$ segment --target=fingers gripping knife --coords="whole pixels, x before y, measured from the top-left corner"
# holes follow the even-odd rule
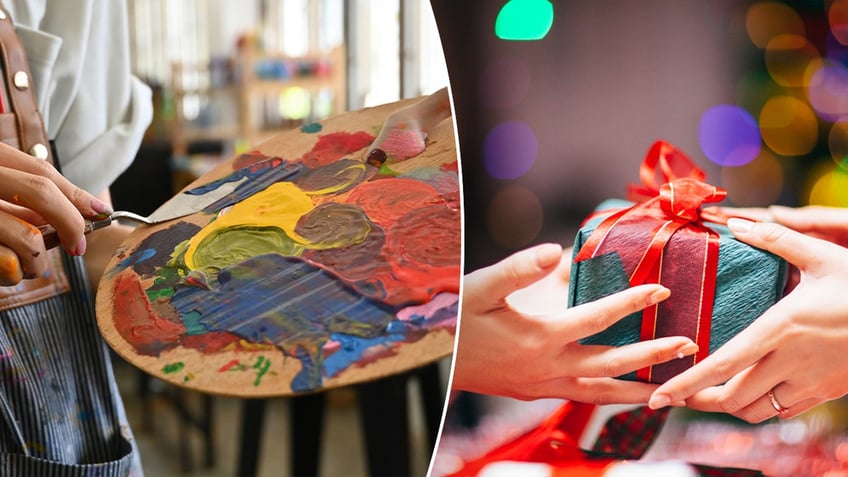
[[[188,191],[184,191],[168,200],[149,216],[144,216],[126,211],[117,211],[101,219],[91,220],[85,219],[85,233],[109,226],[114,220],[126,220],[142,224],[156,224],[169,221],[199,212],[218,201],[233,195],[243,185],[252,189],[252,193],[259,192],[275,182],[289,178],[298,172],[302,168],[296,164],[287,163],[280,166],[283,170],[281,175],[279,170],[269,171],[267,176],[273,180],[263,180],[262,176],[251,179],[244,177],[236,181],[224,182],[214,189],[200,194],[193,194]],[[42,233],[46,249],[52,249],[61,243],[54,226],[47,224],[39,227]]]

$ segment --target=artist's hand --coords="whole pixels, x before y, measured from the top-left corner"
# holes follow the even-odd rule
[[[744,330],[703,361],[665,383],[651,397],[650,405],[655,408],[684,400],[688,406],[699,410],[729,413],[752,423],[759,422],[776,415],[786,418],[795,416],[820,403],[840,397],[848,392],[844,354],[848,343],[848,249],[831,242],[807,236],[774,223],[758,223],[732,218],[727,224],[739,240],[781,256],[800,270],[800,282],[796,288]],[[779,413],[768,393],[773,392],[777,405],[789,410]]]
[[[367,163],[379,167],[390,157],[398,161],[414,157],[422,153],[426,147],[425,141],[429,131],[440,122],[451,115],[450,102],[447,88],[443,88],[417,102],[391,113],[386,119],[377,137],[365,152],[364,158]]]
[[[107,211],[108,207],[88,193],[70,183],[48,163],[34,158],[8,145],[0,143],[0,285],[6,286],[18,284],[22,279],[40,276],[47,269],[48,259],[41,234],[36,226],[49,223],[57,230],[62,246],[72,254],[81,255],[86,251],[83,215],[92,217]]]
[[[568,268],[570,254],[564,259],[560,245],[545,244],[519,252],[491,266],[468,274],[464,281],[461,322],[453,382],[454,389],[526,399],[553,397],[601,404],[618,403],[645,403],[656,385],[619,380],[613,378],[637,369],[695,353],[698,347],[687,337],[671,337],[619,347],[579,345],[578,340],[601,331],[627,315],[667,298],[671,292],[660,285],[644,285],[632,288],[597,301],[566,309],[565,298],[568,292]],[[552,300],[553,308],[542,305],[553,294],[561,300]]]

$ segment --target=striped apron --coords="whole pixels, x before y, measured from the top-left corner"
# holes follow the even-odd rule
[[[98,332],[92,298],[80,257],[71,257],[61,252],[52,254],[66,272],[68,291],[33,303],[11,307],[0,312],[0,476],[113,477],[142,477],[138,452],[128,424],[113,373],[109,352]]]

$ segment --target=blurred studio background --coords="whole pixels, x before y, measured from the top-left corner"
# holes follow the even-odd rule
[[[190,182],[214,166],[287,129],[344,112],[431,93],[449,84],[441,44],[428,0],[127,0],[133,69],[154,91],[154,119],[136,160],[111,189],[116,208],[148,214]],[[292,455],[317,438],[318,476],[373,476],[381,468],[406,468],[403,474],[425,476],[435,435],[424,415],[423,392],[438,396],[434,420],[438,426],[450,359],[438,364],[441,382],[424,384],[414,373],[397,378],[408,380],[408,390],[394,395],[365,397],[356,386],[327,392],[323,421],[317,420],[308,435],[291,436],[291,423],[302,416],[291,399],[238,400],[184,391],[155,380],[116,358],[116,371],[147,476],[263,476],[302,475],[293,462],[305,457]],[[390,443],[366,438],[361,409],[389,401],[403,412],[403,417],[370,424],[395,431]]]
[[[707,181],[728,190],[726,205],[751,206],[817,204],[848,207],[848,2],[841,0],[721,0],[699,1],[659,0],[556,0],[465,1],[435,0],[431,1],[442,38],[452,87],[460,144],[464,193],[466,273],[495,262],[520,249],[550,240],[570,246],[581,221],[604,199],[625,197],[627,184],[638,182],[639,166],[651,144],[661,138],[677,146],[707,173]],[[844,402],[834,402],[793,420],[752,427],[722,416],[678,412],[655,447],[654,459],[675,458],[711,464],[758,467],[777,475],[847,475],[848,447]],[[561,403],[549,401],[526,403],[464,394],[454,398],[448,414],[435,474],[449,470],[457,458],[473,457],[535,425]]]

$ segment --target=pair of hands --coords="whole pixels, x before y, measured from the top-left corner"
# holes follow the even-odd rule
[[[45,161],[36,159],[8,145],[0,143],[0,286],[17,285],[22,279],[38,277],[47,270],[48,258],[38,225],[49,223],[57,230],[62,246],[72,255],[83,255],[87,248],[87,242],[84,233],[84,217],[92,218],[101,214],[111,213],[110,207],[103,201],[74,185],[58,173],[54,167]]]
[[[684,404],[696,409],[729,413],[753,423],[779,414],[769,395],[770,390],[784,412],[780,417],[793,417],[820,403],[848,393],[841,353],[848,344],[848,272],[848,210],[816,207],[797,209],[774,207],[768,210],[737,210],[733,213],[764,218],[769,215],[777,224],[732,220],[729,225],[738,239],[781,256],[797,268],[797,286],[753,324],[706,359],[661,386],[615,380],[614,376],[697,351],[697,347],[686,338],[668,338],[617,348],[578,345],[577,340],[597,332],[625,316],[668,296],[668,291],[657,285],[639,286],[572,309],[565,309],[570,261],[557,245],[542,245],[518,253],[494,265],[469,274],[465,278],[462,319],[454,378],[454,388],[526,399],[554,397],[597,403],[647,403],[653,408]],[[544,302],[558,296],[560,302]]]

